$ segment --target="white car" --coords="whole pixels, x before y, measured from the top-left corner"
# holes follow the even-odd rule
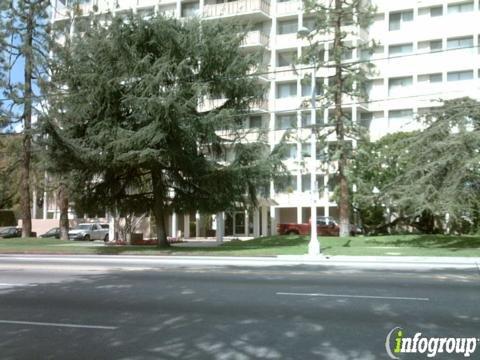
[[[79,225],[73,229],[69,231],[68,235],[70,240],[80,240],[87,241],[102,240],[106,242],[108,241],[108,234],[109,230],[108,227],[102,227],[102,225],[97,223],[84,223]]]

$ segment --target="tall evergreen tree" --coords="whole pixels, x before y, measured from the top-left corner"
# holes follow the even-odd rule
[[[270,155],[260,133],[256,141],[244,141],[253,134],[246,134],[243,124],[249,114],[252,103],[263,98],[264,89],[256,78],[248,75],[258,62],[258,54],[241,54],[239,47],[244,36],[234,24],[210,21],[182,21],[157,17],[147,21],[130,15],[127,19],[111,18],[108,26],[92,20],[92,25],[80,36],[73,36],[71,46],[57,53],[53,81],[60,85],[62,93],[51,97],[52,111],[44,126],[49,136],[49,151],[51,159],[59,171],[71,174],[70,192],[75,204],[88,212],[104,207],[119,212],[147,212],[153,215],[160,246],[167,245],[165,219],[168,213],[196,210],[212,213],[255,201],[257,188],[267,183],[281,163],[275,153]],[[221,161],[227,150],[235,150],[235,159],[229,163]]]
[[[423,118],[426,128],[407,140],[407,146],[399,142],[399,146],[406,147],[408,151],[403,151],[405,168],[388,186],[386,194],[396,206],[412,219],[412,223],[424,232],[442,231],[442,226],[461,222],[466,219],[480,227],[480,103],[470,98],[462,98],[445,101],[443,106],[434,109]]]
[[[45,65],[48,54],[48,21],[47,8],[49,4],[49,0],[2,0],[0,7],[0,70],[3,80],[3,95],[7,100],[3,101],[2,105],[5,121],[2,126],[21,124],[22,134],[20,196],[20,201],[22,224],[22,237],[30,236],[31,230],[31,201],[30,190],[32,139],[32,116],[35,110],[35,102],[36,90],[39,84],[45,76]],[[14,72],[24,72],[21,80],[15,79]]]
[[[418,119],[425,127],[421,130],[410,133],[399,133],[388,135],[374,143],[367,142],[360,144],[356,151],[355,159],[349,173],[350,181],[355,184],[357,189],[353,197],[353,204],[357,208],[370,231],[377,232],[385,232],[388,227],[398,223],[412,226],[423,232],[429,233],[445,231],[449,228],[461,232],[473,229],[477,230],[480,225],[480,102],[469,98],[462,98],[453,100],[445,101],[443,106],[434,109]],[[386,212],[392,213],[391,219],[386,219]]]
[[[349,187],[346,174],[351,150],[350,143],[361,135],[359,127],[353,123],[351,117],[345,112],[343,98],[347,96],[352,98],[359,97],[366,98],[365,87],[367,80],[367,74],[371,71],[372,65],[367,61],[356,61],[351,58],[351,54],[356,53],[358,57],[363,54],[372,50],[375,44],[361,40],[361,32],[367,30],[373,20],[375,9],[368,0],[332,0],[327,2],[312,0],[304,0],[305,15],[313,19],[313,28],[308,37],[312,44],[306,54],[306,58],[314,56],[321,59],[316,53],[330,43],[329,58],[319,62],[319,67],[334,69],[326,87],[322,107],[334,107],[333,125],[337,143],[335,159],[338,165],[337,175],[338,183],[338,199],[340,230],[340,236],[349,236],[350,212],[350,200]]]

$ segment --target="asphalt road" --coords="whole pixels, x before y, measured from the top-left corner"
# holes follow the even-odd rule
[[[20,257],[0,257],[0,359],[289,359],[318,359],[361,360],[388,359],[384,343],[388,332],[395,327],[402,327],[407,334],[422,332],[425,336],[454,337],[480,337],[480,273],[475,269],[453,270],[375,270],[318,266],[284,266],[256,267],[159,264],[142,262],[110,263],[100,260],[78,261],[74,258],[25,260]],[[480,359],[480,344],[471,359]],[[463,355],[450,355],[442,358],[461,359]],[[426,359],[426,355],[404,358]]]

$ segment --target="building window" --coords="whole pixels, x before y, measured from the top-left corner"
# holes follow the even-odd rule
[[[390,110],[388,113],[389,120],[390,119],[394,120],[403,119],[412,119],[413,117],[413,110],[411,109],[401,109],[399,110]]]
[[[294,34],[297,32],[298,28],[298,23],[297,19],[292,19],[294,20],[288,20],[278,21],[277,28],[277,34],[281,35],[284,34]]]
[[[286,144],[285,146],[285,150],[283,154],[284,156],[281,158],[284,160],[295,160],[297,156],[297,144]]]
[[[411,43],[407,43],[409,44],[404,44],[390,45],[389,48],[389,55],[392,56],[400,56],[405,54],[409,54],[413,52],[413,44]]]
[[[430,7],[420,8],[418,12],[419,16],[424,16],[426,15],[430,17],[438,17],[443,15],[443,6],[441,5],[437,5],[439,6],[434,6]]]
[[[463,70],[465,71],[461,71],[449,72],[447,74],[447,81],[458,81],[469,80],[473,79],[473,70]]]
[[[295,97],[297,94],[297,83],[295,82],[289,82],[287,83],[278,83],[276,89],[276,98],[282,98]]]
[[[443,6],[441,5],[437,6],[430,7],[430,17],[438,17],[443,15]]]
[[[453,38],[447,39],[447,49],[473,48],[473,36],[465,36],[467,37],[463,37]]]
[[[307,174],[303,174],[301,179],[302,181],[302,192],[309,192],[311,188],[311,174],[309,173]],[[317,173],[316,177],[317,187],[318,192],[322,193],[324,190],[324,176],[322,175],[318,175]]]
[[[315,25],[315,19],[311,17],[304,17],[303,20],[303,26],[310,30],[314,30],[316,28]]]
[[[193,17],[198,15],[199,11],[199,2],[192,2],[190,3],[182,3],[181,8],[181,16],[184,17]]]
[[[297,180],[296,176],[288,175],[287,176],[283,176],[277,177],[274,181],[274,188],[276,193],[290,193],[296,191],[296,188]]]
[[[152,7],[147,7],[149,8],[145,8],[139,9],[137,10],[137,14],[143,19],[147,20],[152,18],[154,15],[154,8]]]
[[[389,29],[390,31],[399,30],[402,28],[405,23],[414,21],[413,20],[413,9],[409,9],[411,10],[405,10],[403,11],[390,13],[389,18]]]
[[[311,95],[312,91],[311,87],[311,83],[310,79],[304,79],[301,81],[302,89],[302,97],[312,96]],[[316,81],[315,85],[316,95],[322,95],[323,93],[323,81],[325,80],[317,78]]]
[[[312,47],[312,48],[307,47],[303,47],[302,50],[302,55],[305,59],[302,60],[308,60],[302,62],[306,63],[307,61],[311,64],[313,64],[313,60],[315,56],[317,62],[321,62],[325,61],[325,55],[326,53],[324,48],[320,48],[320,49]]]
[[[376,55],[383,55],[384,53],[384,46],[375,46],[375,47],[367,49],[362,49],[360,53],[360,59],[363,60],[368,60],[375,56]]]
[[[324,145],[320,143],[316,143],[316,160],[326,161],[328,160],[327,155],[324,149]],[[301,147],[301,151],[302,159],[306,160],[310,158],[311,156],[311,143],[309,142],[304,142]]]
[[[275,128],[277,130],[285,130],[290,129],[296,127],[297,117],[295,113],[291,113],[293,114],[288,114],[276,115]]]
[[[412,86],[413,82],[413,77],[411,76],[409,77],[405,77],[393,78],[389,79],[389,95],[395,95],[401,93],[403,93],[408,87]]]
[[[457,3],[448,5],[448,14],[454,14],[459,13],[472,12],[474,9],[474,3],[473,1],[469,1],[467,2]]]
[[[301,114],[301,120],[302,128],[312,125],[311,118],[311,111],[303,111]],[[316,124],[323,124],[324,122],[323,120],[324,114],[323,110],[317,110],[316,113]]]
[[[249,128],[252,129],[258,129],[263,127],[262,118],[261,116],[251,116],[249,119]]]
[[[285,51],[281,52],[277,52],[277,66],[280,67],[290,66],[294,64],[295,64],[297,57],[297,51]]]
[[[431,52],[441,51],[443,46],[442,41],[441,39],[435,39],[437,40],[423,41],[418,43],[418,48],[420,51],[424,51]]]
[[[337,175],[329,175],[328,178],[327,184],[329,192],[331,192],[335,191],[335,189],[339,184],[339,176]]]
[[[418,78],[418,82],[427,83],[441,83],[443,78],[442,73],[435,73],[433,74],[427,74],[419,75]]]

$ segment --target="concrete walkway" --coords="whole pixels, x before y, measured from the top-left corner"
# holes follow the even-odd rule
[[[178,266],[196,266],[209,267],[222,266],[239,267],[243,266],[256,267],[295,266],[299,265],[329,267],[337,267],[357,269],[413,270],[420,271],[435,269],[466,269],[472,271],[480,276],[480,258],[450,257],[390,257],[386,256],[376,257],[369,256],[361,257],[345,256],[319,257],[303,256],[241,257],[209,256],[181,256],[127,255],[0,255],[0,258],[4,261],[10,258],[21,259],[28,261],[41,261],[45,259],[52,261],[69,261],[83,263],[128,264],[128,263],[147,268],[167,265]]]

